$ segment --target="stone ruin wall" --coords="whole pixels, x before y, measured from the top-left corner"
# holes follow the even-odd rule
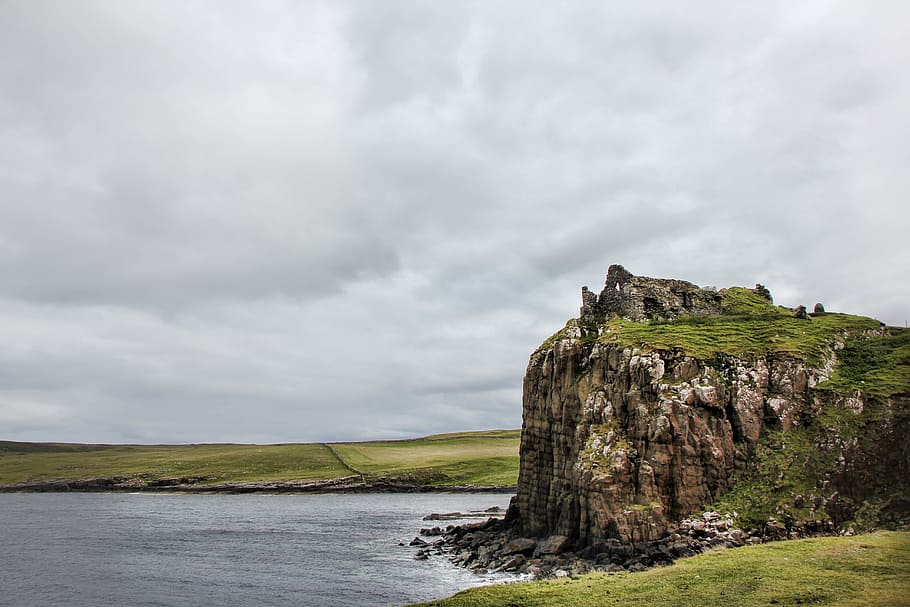
[[[580,314],[583,319],[607,315],[617,315],[634,321],[655,320],[671,320],[680,316],[705,316],[719,314],[721,310],[721,298],[716,290],[703,288],[686,281],[670,279],[659,279],[633,275],[620,265],[612,265],[608,270],[604,289],[597,296],[586,287],[582,287],[582,305]]]

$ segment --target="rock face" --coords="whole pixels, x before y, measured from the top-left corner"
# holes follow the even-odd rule
[[[773,520],[760,531],[747,533],[735,528],[733,519],[714,512],[706,512],[699,516],[682,520],[675,531],[659,540],[625,545],[616,539],[593,543],[574,553],[570,539],[564,536],[552,536],[539,540],[516,537],[508,527],[504,527],[496,519],[460,526],[449,526],[444,532],[438,528],[420,530],[422,535],[435,539],[427,542],[417,537],[410,545],[419,548],[412,558],[423,561],[432,555],[448,555],[452,562],[479,573],[498,572],[511,572],[529,575],[533,578],[562,577],[593,571],[638,571],[651,566],[670,563],[678,558],[692,556],[707,550],[736,547],[773,540],[802,537]],[[804,530],[814,534],[826,529]]]
[[[769,431],[788,432],[825,407],[862,408],[862,399],[815,391],[813,387],[830,376],[835,362],[833,356],[811,365],[798,355],[776,352],[715,356],[703,361],[678,348],[636,347],[603,339],[610,329],[607,320],[619,318],[638,323],[723,314],[722,294],[684,281],[636,277],[620,266],[610,266],[604,290],[598,295],[583,288],[581,315],[531,355],[524,380],[520,478],[509,516],[523,537],[565,536],[581,547],[611,540],[627,544],[658,539],[677,529],[680,521],[712,504],[730,488],[749,463],[762,437]],[[753,292],[770,308],[771,295],[759,284]],[[783,312],[793,322],[792,312]]]

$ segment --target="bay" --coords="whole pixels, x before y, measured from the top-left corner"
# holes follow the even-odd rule
[[[0,604],[13,607],[93,605],[98,606],[251,606],[398,605],[440,598],[468,587],[511,579],[506,574],[479,576],[453,565],[443,556],[415,562],[415,549],[406,545],[422,527],[433,524],[421,520],[426,513],[481,510],[494,506],[506,508],[510,496],[499,494],[367,494],[237,495],[78,493],[0,494]]]

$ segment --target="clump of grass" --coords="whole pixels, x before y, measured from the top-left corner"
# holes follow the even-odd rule
[[[483,607],[571,605],[581,607],[612,605],[651,607],[759,607],[806,604],[845,607],[856,607],[868,605],[910,606],[910,532],[879,532],[874,534],[852,537],[831,537],[789,541],[711,552],[678,561],[670,566],[635,573],[593,574],[564,579],[501,585],[470,589],[443,600],[424,603],[424,607]]]

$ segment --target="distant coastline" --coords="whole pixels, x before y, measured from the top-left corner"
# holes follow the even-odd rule
[[[515,493],[516,485],[435,485],[390,478],[365,479],[359,475],[319,481],[278,481],[222,482],[209,483],[200,478],[178,478],[144,481],[129,477],[110,477],[79,479],[57,479],[0,485],[0,493],[87,492],[163,492],[229,494],[270,493],[400,493]]]
[[[519,430],[489,430],[438,435],[406,440],[338,443],[308,443],[280,444],[104,445],[0,441],[0,492],[131,492],[264,493],[495,492],[500,493],[515,492],[518,478]]]

